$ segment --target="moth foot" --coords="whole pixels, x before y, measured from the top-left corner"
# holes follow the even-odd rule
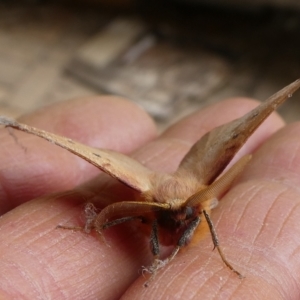
[[[102,230],[98,230],[96,229],[97,234],[99,235],[102,242],[108,247],[110,247],[110,245],[105,238],[103,234]]]
[[[56,229],[63,229],[75,231],[85,231],[85,228],[84,227],[76,226],[68,226],[62,225],[58,225],[57,224]]]
[[[84,210],[86,222],[84,227],[84,231],[89,234],[94,227],[94,220],[96,219],[98,212],[96,208],[93,203],[87,203]]]
[[[148,287],[150,282],[153,280],[158,270],[164,267],[169,261],[169,259],[162,260],[160,259],[155,259],[153,263],[148,267],[143,266],[142,269],[142,274],[147,273],[151,274],[149,278],[144,284],[145,287]]]
[[[145,266],[141,267],[144,269],[141,271],[148,273],[153,274],[157,272],[158,270],[162,268],[167,264],[169,260],[167,259],[163,260],[157,259],[155,259],[153,263],[148,267],[143,267]]]

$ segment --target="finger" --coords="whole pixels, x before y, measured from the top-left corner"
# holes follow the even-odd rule
[[[99,170],[79,158],[56,146],[44,141],[37,137],[2,127],[1,131],[0,168],[0,187],[1,211],[4,212],[32,198],[48,193],[71,188],[99,173]],[[112,149],[126,153],[130,152],[155,136],[155,128],[153,122],[145,112],[130,102],[116,97],[103,96],[69,101],[42,109],[32,114],[22,117],[21,121],[30,125],[52,132],[69,137],[91,146]]]
[[[285,127],[274,135],[264,144],[258,150],[255,154],[252,162],[245,171],[238,185],[227,194],[215,217],[220,220],[220,234],[224,235],[224,241],[236,244],[233,254],[240,259],[239,264],[247,278],[240,287],[236,297],[249,293],[254,285],[260,287],[256,294],[256,298],[285,299],[298,299],[300,266],[299,259],[300,253],[299,249],[300,241],[298,229],[300,214],[300,193],[299,189],[300,179],[300,165],[299,140],[300,124],[296,123]],[[226,227],[222,219],[235,220],[231,232],[222,229]]]
[[[160,293],[164,299],[173,293],[193,299],[197,298],[206,299],[298,299],[300,270],[299,255],[300,238],[297,230],[300,216],[299,202],[300,165],[299,142],[300,123],[287,126],[279,131],[268,140],[258,149],[239,182],[228,192],[212,215],[221,244],[226,257],[235,268],[245,276],[242,281],[224,265],[217,253],[212,251],[212,243],[205,243],[210,237],[206,238],[201,245],[190,248],[179,256],[174,263],[166,267],[153,283],[154,287],[146,291],[141,289],[142,297],[147,297],[149,292],[153,298],[158,298]],[[135,299],[132,295],[142,283],[138,281],[128,292],[128,297]],[[163,294],[162,286],[166,287]]]

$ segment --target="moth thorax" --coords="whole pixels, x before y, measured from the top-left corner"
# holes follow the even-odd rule
[[[196,192],[197,186],[189,181],[183,181],[175,177],[171,176],[167,176],[165,177],[161,177],[153,187],[153,195],[154,201],[161,203],[167,203],[171,205],[172,209],[177,209],[181,207],[184,203],[192,194]]]

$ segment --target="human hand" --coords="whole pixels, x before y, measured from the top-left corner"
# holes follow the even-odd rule
[[[152,259],[147,240],[129,224],[114,227],[106,233],[110,248],[92,235],[64,230],[55,229],[58,224],[79,226],[84,203],[98,197],[104,201],[113,201],[115,197],[130,197],[130,191],[102,174],[79,188],[74,188],[99,173],[97,169],[75,156],[36,137],[14,131],[17,141],[12,138],[7,129],[1,129],[0,170],[0,208],[4,214],[0,219],[0,265],[1,269],[0,298],[9,299],[17,298],[92,299],[152,299],[166,299],[171,298],[200,299],[298,299],[299,259],[297,224],[300,214],[298,206],[299,192],[300,157],[297,155],[299,124],[288,125],[271,137],[270,136],[284,124],[274,113],[258,130],[239,153],[238,157],[254,151],[254,157],[241,176],[212,213],[212,219],[215,225],[223,251],[231,264],[244,275],[246,279],[241,280],[224,265],[217,252],[212,250],[212,242],[209,234],[196,245],[189,247],[158,273],[147,289],[143,285],[146,279],[141,275],[141,266],[150,264]],[[175,125],[156,139],[153,123],[145,113],[129,102],[116,98],[101,97],[64,103],[23,118],[22,122],[69,137],[95,147],[107,148],[127,153],[135,150],[134,157],[155,170],[173,172],[188,149],[206,132],[244,114],[256,105],[252,101],[231,99],[199,111]],[[75,189],[69,193],[58,193],[66,189]],[[52,196],[35,198],[56,191]],[[117,196],[110,196],[113,191]]]

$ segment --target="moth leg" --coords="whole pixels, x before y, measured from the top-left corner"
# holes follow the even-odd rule
[[[77,226],[68,226],[62,225],[58,225],[57,224],[56,229],[63,229],[77,231],[84,231],[85,233],[85,227]]]
[[[147,287],[150,281],[152,281],[158,270],[168,264],[176,256],[180,249],[188,244],[192,237],[201,220],[200,217],[196,217],[189,225],[181,237],[178,241],[176,246],[173,250],[170,256],[163,260],[158,259],[159,252],[159,248],[157,232],[157,224],[155,221],[153,224],[151,235],[151,240],[150,238],[152,252],[154,255],[154,261],[152,265],[148,268],[144,268],[144,271],[151,273],[151,278],[150,276],[149,280],[143,285]]]
[[[150,236],[150,248],[154,258],[154,260],[151,266],[149,267],[143,267],[143,271],[145,271],[151,274],[150,278],[144,283],[145,288],[146,287],[150,284],[148,283],[153,280],[156,274],[157,270],[163,267],[165,261],[159,259],[160,250],[159,248],[158,231],[158,227],[157,220],[154,220],[152,224],[152,228]]]
[[[158,231],[158,227],[157,220],[155,220],[152,224],[152,228],[150,238],[150,243],[151,251],[155,259],[158,259],[160,251],[159,248]]]
[[[139,216],[131,216],[127,217],[123,217],[109,222],[103,224],[101,229],[99,230],[104,230],[113,226],[117,225],[130,221],[134,220],[138,220],[143,221],[144,219],[143,217]]]
[[[214,246],[214,250],[215,248],[217,249],[220,256],[225,265],[232,271],[238,275],[240,279],[244,278],[244,277],[241,273],[234,269],[234,267],[228,262],[223,253],[222,249],[221,249],[219,244],[219,240],[217,236],[215,228],[209,215],[205,210],[202,210],[203,213],[208,224],[212,239]]]
[[[187,245],[193,236],[196,229],[200,223],[201,222],[201,218],[198,216],[191,222],[179,240],[176,247],[174,249],[169,257],[167,258],[168,262],[169,262],[174,259],[175,255],[176,256],[180,249]]]
[[[150,236],[150,248],[152,255],[153,253],[154,261],[151,266],[147,268],[145,267],[144,266],[143,270],[148,272],[154,274],[158,268],[158,264],[159,265],[161,261],[159,258],[160,251],[159,247],[158,232],[158,227],[156,219],[152,224],[152,228]]]
[[[83,231],[86,233],[90,233],[90,231],[94,228],[93,224],[95,219],[96,218],[98,213],[96,208],[93,203],[88,203],[85,205],[84,212],[86,221],[85,226],[71,226],[59,225],[55,228],[70,230],[77,231]]]

